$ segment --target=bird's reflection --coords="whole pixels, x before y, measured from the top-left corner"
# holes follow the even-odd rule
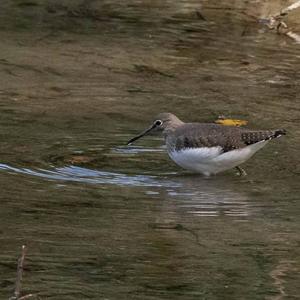
[[[204,216],[209,217],[225,215],[234,217],[239,216],[249,216],[257,210],[256,202],[250,201],[250,196],[244,189],[249,183],[246,179],[236,178],[227,175],[216,177],[207,178],[200,176],[195,176],[189,175],[187,176],[175,176],[172,180],[175,184],[175,188],[168,188],[163,192],[165,198],[166,198],[182,212],[195,215],[196,216]]]

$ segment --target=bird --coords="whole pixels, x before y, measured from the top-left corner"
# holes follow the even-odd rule
[[[233,126],[228,126],[212,123],[185,123],[172,113],[160,113],[154,120],[150,127],[128,141],[127,145],[131,145],[132,143],[146,135],[153,133],[162,133],[166,146],[169,157],[178,165],[184,169],[207,176],[213,175],[227,170],[236,168],[241,176],[248,174],[240,165],[252,157],[257,151],[261,149],[271,140],[286,134],[286,130],[282,129],[268,130],[253,130],[245,128]]]

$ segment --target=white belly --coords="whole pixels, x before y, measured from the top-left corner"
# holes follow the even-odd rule
[[[168,152],[171,159],[177,164],[183,168],[189,170],[207,175],[215,174],[226,170],[231,169],[245,162],[256,152],[266,145],[269,141],[262,141],[252,145],[244,147],[244,148],[222,153],[222,147],[216,147],[190,148],[178,151],[174,151]]]

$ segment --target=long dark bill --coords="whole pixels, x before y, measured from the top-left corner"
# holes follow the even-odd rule
[[[135,141],[139,139],[148,133],[156,127],[156,126],[154,123],[153,125],[141,133],[135,137],[129,140],[127,144],[128,145],[132,144]]]

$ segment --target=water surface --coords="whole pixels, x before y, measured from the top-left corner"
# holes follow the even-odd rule
[[[292,39],[269,30],[257,21],[287,5],[286,1],[232,1],[184,1],[121,1],[69,1],[57,2],[37,1],[1,2],[1,22],[0,69],[1,73],[0,180],[0,298],[7,299],[13,294],[17,258],[24,243],[28,248],[22,293],[34,293],[41,299],[204,299],[299,299],[299,184],[300,164],[299,160],[300,66],[299,45]],[[207,178],[183,171],[170,161],[159,137],[148,137],[129,147],[124,146],[129,139],[149,124],[155,114],[168,110],[186,121],[212,122],[220,115],[248,120],[252,128],[286,128],[288,135],[270,143],[244,166],[249,175],[240,179],[232,170]],[[287,21],[300,31],[297,12],[293,12]]]

